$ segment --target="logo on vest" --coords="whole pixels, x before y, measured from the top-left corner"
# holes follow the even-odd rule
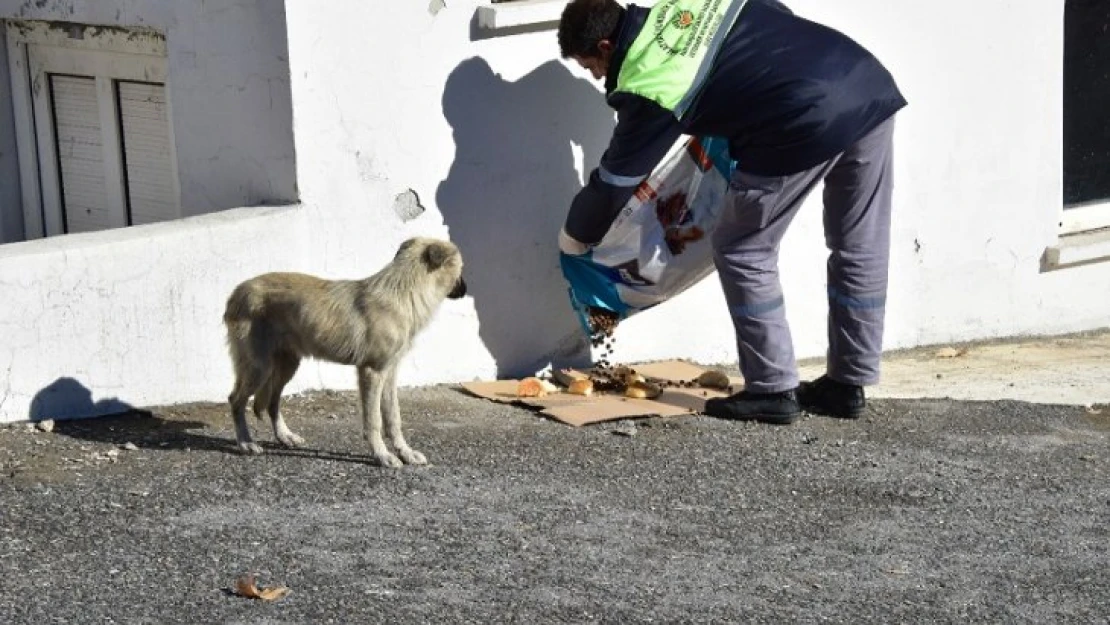
[[[721,4],[722,0],[704,0],[698,12],[676,6],[682,0],[669,0],[659,10],[655,17],[653,41],[658,47],[671,56],[694,57],[707,39],[707,25],[703,17],[711,14]]]

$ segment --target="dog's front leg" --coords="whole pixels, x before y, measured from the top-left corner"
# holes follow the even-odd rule
[[[374,457],[384,466],[394,468],[403,466],[402,461],[388,450],[382,438],[382,420],[381,405],[384,382],[384,376],[370,368],[371,367],[358,367],[358,380],[363,421],[363,434],[370,446]]]
[[[385,423],[388,435],[399,455],[406,464],[423,465],[427,463],[425,456],[418,451],[414,450],[407,444],[402,431],[401,416],[399,406],[399,401],[396,383],[398,365],[393,365],[385,376],[385,382],[382,407],[385,417]]]

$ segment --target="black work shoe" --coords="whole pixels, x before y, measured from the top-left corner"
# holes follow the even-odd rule
[[[856,419],[863,415],[866,405],[866,399],[862,386],[843,383],[830,379],[825,375],[811,382],[802,382],[797,391],[797,399],[805,411],[816,414],[848,419]]]
[[[787,425],[793,422],[802,412],[794,390],[784,392],[770,393],[758,393],[743,391],[724,398],[713,398],[706,401],[705,414],[719,418],[744,421],[756,421],[770,424]]]

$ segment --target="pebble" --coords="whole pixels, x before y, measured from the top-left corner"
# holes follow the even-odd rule
[[[634,424],[628,423],[630,424],[621,424],[611,432],[615,435],[629,437],[635,436],[638,432],[637,428]]]

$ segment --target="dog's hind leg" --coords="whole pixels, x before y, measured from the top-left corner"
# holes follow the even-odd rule
[[[388,450],[382,438],[382,419],[381,406],[384,382],[384,375],[366,366],[360,366],[358,370],[358,381],[363,423],[363,434],[370,446],[373,454],[380,464],[387,467],[396,468],[403,466],[403,462]]]
[[[273,373],[271,375],[254,394],[254,399],[252,403],[252,411],[256,418],[262,420],[262,413],[268,409],[271,385],[271,381],[273,378]]]
[[[407,464],[422,465],[427,463],[425,456],[418,451],[412,449],[408,444],[403,435],[398,393],[396,383],[398,366],[394,364],[385,375],[382,404],[381,408],[384,414],[384,420],[387,433],[401,459]]]
[[[290,430],[285,423],[280,411],[280,406],[283,389],[296,373],[300,363],[300,358],[292,353],[284,352],[275,355],[273,368],[269,380],[263,387],[269,394],[265,399],[275,436],[279,442],[289,448],[296,448],[304,444],[304,439]]]
[[[246,409],[249,398],[262,383],[264,372],[258,368],[250,364],[243,363],[242,367],[237,371],[236,380],[233,390],[228,398],[236,430],[237,445],[242,452],[256,455],[263,453],[262,448],[253,441],[246,417]]]
[[[258,394],[269,379],[273,367],[272,356],[265,339],[266,327],[255,323],[243,328],[237,328],[236,338],[230,343],[235,376],[235,385],[228,399],[236,430],[237,445],[242,452],[255,455],[263,453],[261,446],[254,442],[246,418],[246,407],[251,396]]]
[[[234,384],[228,400],[236,432],[237,446],[245,453],[258,454],[262,453],[261,447],[254,443],[245,415],[246,405],[251,396],[267,378],[258,370],[262,363],[266,363],[269,359],[262,359],[258,353],[258,334],[264,331],[250,316],[249,311],[244,308],[246,304],[244,287],[238,287],[229,300],[224,320],[227,330],[228,349],[234,373]],[[256,401],[256,415],[258,405]]]

